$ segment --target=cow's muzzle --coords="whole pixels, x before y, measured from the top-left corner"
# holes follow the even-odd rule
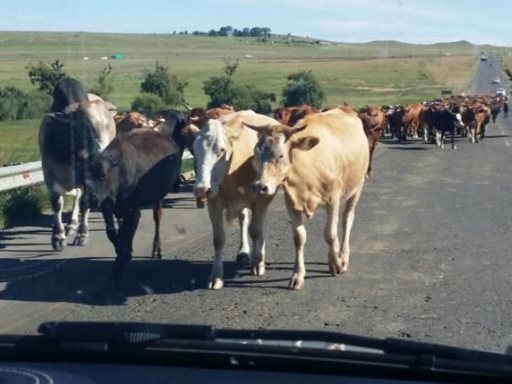
[[[270,185],[262,183],[257,181],[258,182],[254,182],[252,187],[255,194],[266,195],[270,195],[273,193],[273,189]]]

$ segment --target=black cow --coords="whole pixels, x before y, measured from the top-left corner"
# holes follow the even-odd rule
[[[438,148],[444,148],[444,140],[446,132],[449,132],[451,135],[451,143],[452,149],[456,149],[454,137],[456,130],[462,126],[462,122],[460,114],[456,114],[445,108],[440,107],[437,109],[432,110],[430,117],[430,121],[434,129],[436,140],[436,144]]]
[[[89,183],[93,194],[93,204],[100,207],[105,221],[107,236],[114,246],[117,255],[113,270],[113,278],[121,277],[124,265],[132,258],[132,243],[140,218],[140,209],[146,206],[154,205],[159,208],[160,215],[154,219],[156,224],[153,246],[153,257],[160,257],[160,237],[159,233],[161,214],[161,203],[164,197],[168,193],[178,177],[180,160],[179,149],[173,139],[159,132],[149,129],[138,129],[118,136],[111,142],[105,150],[94,159]],[[114,221],[114,216],[120,220],[120,226],[117,232]]]

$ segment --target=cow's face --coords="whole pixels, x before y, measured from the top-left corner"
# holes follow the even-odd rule
[[[116,201],[116,195],[117,187],[119,182],[118,178],[119,174],[120,156],[120,152],[111,152],[107,154],[103,153],[96,156],[92,162],[89,175],[86,181],[87,186],[91,192],[91,204],[92,208],[96,208],[100,206],[107,200]]]
[[[196,182],[194,188],[196,197],[203,199],[216,196],[223,178],[227,171],[228,161],[232,154],[231,146],[222,123],[216,120],[209,120],[206,126],[198,133],[193,145],[194,155],[196,163]]]
[[[257,172],[257,176],[253,186],[254,192],[265,195],[271,195],[275,194],[278,188],[286,178],[291,165],[292,157],[291,152],[296,149],[301,150],[308,150],[314,147],[319,142],[318,138],[311,136],[302,137],[297,140],[293,138],[294,134],[303,130],[306,126],[291,128],[283,125],[256,127],[257,126],[246,125],[250,128],[258,131],[258,141],[254,149],[254,153],[253,164]]]

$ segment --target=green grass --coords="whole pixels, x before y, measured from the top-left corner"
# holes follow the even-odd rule
[[[40,159],[38,144],[38,131],[40,119],[30,119],[32,120],[10,121],[0,121],[0,165],[10,164],[24,162],[35,161]]]

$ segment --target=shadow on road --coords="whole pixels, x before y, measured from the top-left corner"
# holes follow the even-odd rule
[[[211,267],[211,262],[175,260],[156,260],[137,258],[129,263],[121,280],[114,282],[111,277],[112,260],[91,257],[87,258],[31,259],[0,258],[0,283],[7,283],[5,289],[0,292],[0,300],[30,301],[55,303],[60,302],[77,303],[102,306],[107,305],[124,305],[128,298],[156,294],[172,294],[206,288],[206,283]],[[239,276],[239,266],[233,262],[224,262],[225,279],[229,280]]]

